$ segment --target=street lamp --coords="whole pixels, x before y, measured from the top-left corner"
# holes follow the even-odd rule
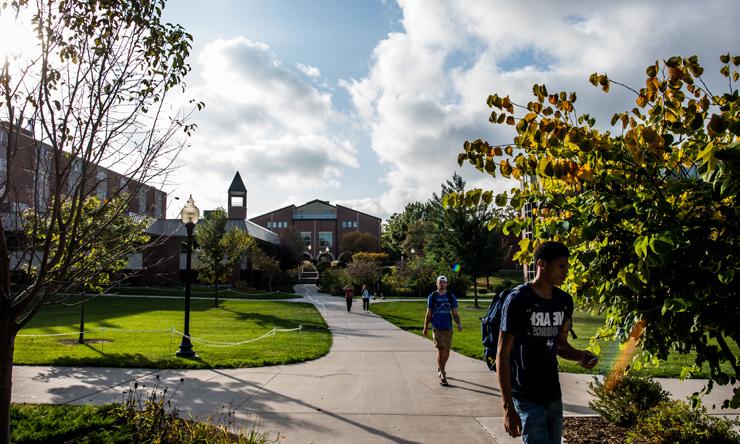
[[[191,263],[193,235],[193,229],[199,218],[199,209],[195,206],[191,194],[186,204],[181,211],[181,217],[182,221],[185,225],[187,233],[186,273],[184,331],[179,349],[176,353],[177,357],[191,358],[197,356],[192,348],[189,329],[190,313],[190,307],[191,271]]]

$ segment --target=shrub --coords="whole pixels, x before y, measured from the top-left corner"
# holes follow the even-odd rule
[[[684,402],[675,400],[662,402],[649,411],[646,415],[639,419],[635,427],[627,433],[627,443],[668,443],[687,444],[692,443],[735,444],[740,442],[740,434],[732,430],[733,426],[740,424],[737,420],[732,421],[707,415],[704,408],[694,409]]]
[[[356,259],[351,263],[349,264],[346,270],[351,277],[354,286],[360,288],[364,284],[368,285],[368,288],[372,289],[375,282],[380,276],[380,270],[376,262],[364,260]]]
[[[352,285],[352,279],[345,269],[335,268],[337,269],[331,268],[333,269],[328,269],[321,274],[320,285],[320,291],[334,295],[339,295],[343,294],[343,289],[345,285]]]
[[[321,274],[322,273],[328,269],[331,268],[331,262],[326,261],[324,262],[320,262],[316,267],[317,271]]]
[[[614,424],[629,428],[636,423],[637,419],[651,408],[663,401],[668,401],[668,394],[658,383],[647,377],[624,375],[619,379],[615,381],[609,378],[602,381],[595,377],[593,381],[588,384],[588,391],[596,398],[589,403],[589,407]]]

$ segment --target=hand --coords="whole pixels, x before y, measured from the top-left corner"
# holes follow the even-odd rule
[[[459,332],[463,331],[462,330],[462,325],[461,323],[457,323],[457,327]]]
[[[425,326],[425,328],[423,328],[423,332],[422,333],[424,337],[427,337],[428,335],[428,330]]]
[[[579,363],[583,368],[589,369],[593,368],[598,362],[598,357],[586,349],[583,353]]]
[[[522,429],[521,420],[518,414],[513,406],[508,407],[504,406],[504,425],[505,429],[510,436],[515,438],[522,435]]]

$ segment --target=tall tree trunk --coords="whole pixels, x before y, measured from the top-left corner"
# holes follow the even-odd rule
[[[78,342],[79,344],[83,344],[84,342],[85,316],[85,314],[84,307],[85,309],[84,295],[84,291],[82,294],[82,300],[80,306],[80,322]]]
[[[0,444],[9,444],[10,411],[11,401],[14,343],[17,332],[13,324],[12,317],[7,313],[3,313],[3,319],[0,319]]]
[[[489,289],[490,287],[490,276],[487,275],[486,278],[486,288]]]
[[[478,297],[477,280],[477,276],[475,276],[473,277],[474,281],[474,306],[475,308],[479,308],[478,301]]]

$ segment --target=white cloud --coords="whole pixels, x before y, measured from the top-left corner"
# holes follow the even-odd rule
[[[291,66],[285,64],[264,44],[239,37],[228,40],[217,40],[204,47],[197,57],[197,69],[203,80],[188,93],[206,103],[206,108],[195,116],[198,129],[181,159],[185,165],[178,175],[182,183],[188,183],[183,178],[189,176],[199,177],[199,193],[205,209],[225,204],[227,188],[235,172],[239,170],[249,191],[250,217],[278,206],[284,196],[314,196],[317,190],[339,188],[346,169],[358,168],[357,150],[346,131],[336,130],[346,125],[346,116],[334,109],[331,93],[315,85],[313,79],[321,74],[318,68],[302,64]]]
[[[607,96],[587,83],[590,72],[607,72],[612,78],[639,87],[645,66],[657,59],[678,55],[699,54],[709,73],[716,73],[717,57],[740,37],[733,20],[740,15],[740,3],[716,0],[697,4],[689,1],[644,3],[637,0],[596,4],[588,1],[554,2],[543,0],[532,2],[506,2],[398,0],[403,12],[403,32],[391,33],[375,47],[370,72],[363,78],[340,81],[340,85],[348,91],[360,120],[365,122],[371,137],[372,148],[387,170],[383,181],[389,189],[380,197],[353,201],[358,207],[372,209],[384,216],[401,209],[409,200],[426,200],[456,168],[456,158],[465,140],[483,138],[495,143],[509,143],[513,135],[509,128],[489,125],[487,121],[490,110],[485,104],[486,97],[495,92],[510,94],[513,100],[526,104],[531,98],[531,84],[545,82],[551,90],[578,91],[577,110],[596,116],[605,127],[612,113],[632,108],[634,98],[627,92],[615,91]],[[503,180],[490,181],[467,164],[462,171],[471,185],[486,184],[499,190],[513,185]]]
[[[296,63],[296,67],[302,72],[306,75],[313,78],[317,78],[321,76],[320,70],[316,67],[300,63]]]

